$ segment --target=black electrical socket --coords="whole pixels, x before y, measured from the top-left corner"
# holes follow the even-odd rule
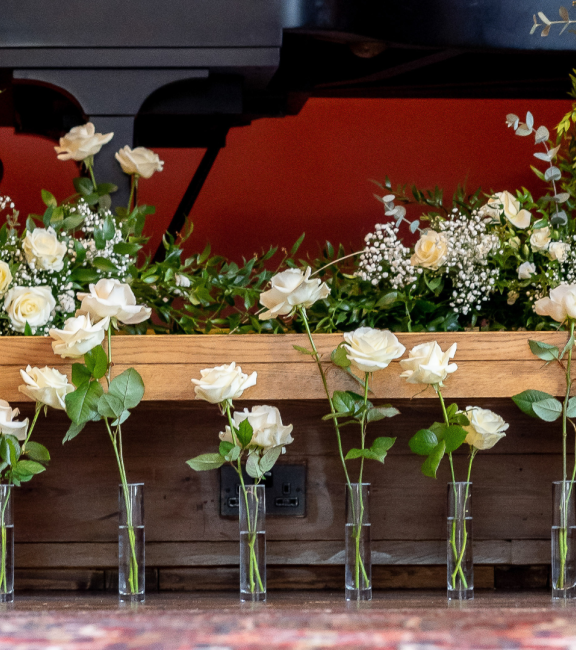
[[[270,516],[295,516],[304,517],[306,513],[306,469],[304,465],[277,464],[271,471],[266,473],[261,482],[266,488],[266,513]],[[239,512],[240,482],[237,472],[230,466],[226,465],[220,468],[220,515],[225,516],[238,516]],[[253,484],[254,480],[243,470],[243,477],[246,484]]]

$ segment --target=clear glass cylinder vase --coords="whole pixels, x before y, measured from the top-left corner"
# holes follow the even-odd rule
[[[472,534],[472,511],[471,507],[472,489],[472,483],[466,482],[448,483],[447,545],[447,595],[449,600],[470,600],[474,598],[474,584]]]
[[[0,486],[0,602],[12,602],[14,599],[14,528],[13,519],[12,500],[13,484],[4,484]]]
[[[576,542],[575,535],[576,523],[575,490],[576,484],[572,481],[559,481],[552,484],[553,508],[551,539],[551,565],[552,599],[564,599],[576,597]]]
[[[144,601],[145,593],[145,538],[144,515],[144,483],[119,485],[119,580],[118,585],[120,598],[136,601]]]
[[[244,489],[241,488],[239,498],[240,503],[239,512],[240,544],[240,601],[245,602],[261,602],[266,600],[266,537],[265,530],[266,520],[265,485],[246,485]]]
[[[353,483],[346,487],[346,517],[345,540],[345,596],[347,601],[358,600],[372,600],[371,554],[370,541],[371,529],[369,511],[370,483]]]

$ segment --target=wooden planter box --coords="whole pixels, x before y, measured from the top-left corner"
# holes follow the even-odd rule
[[[312,400],[326,398],[313,358],[294,350],[293,344],[309,348],[307,337],[303,335],[184,336],[118,336],[113,338],[113,355],[116,374],[133,365],[143,377],[146,385],[145,401],[187,401],[195,398],[191,378],[199,378],[201,369],[235,361],[247,373],[258,372],[258,384],[244,393],[243,400]],[[566,333],[502,332],[398,334],[398,338],[408,350],[420,343],[436,340],[444,350],[456,341],[458,346],[454,360],[460,369],[447,380],[443,394],[448,398],[506,398],[530,387],[560,395],[564,393],[562,372],[554,365],[543,368],[543,363],[531,353],[528,344],[530,337],[563,347],[567,337]],[[19,370],[27,365],[58,367],[62,372],[69,373],[72,362],[53,354],[49,338],[0,338],[0,397],[9,401],[19,401],[23,399],[17,388],[20,383]],[[421,392],[421,388],[398,379],[400,369],[397,361],[386,370],[374,374],[373,395],[377,398],[411,398],[419,392],[419,399],[437,398],[433,390]],[[316,344],[324,360],[331,390],[357,390],[358,384],[330,362],[330,352],[343,340],[340,334],[315,335]]]
[[[146,380],[145,399],[124,426],[125,455],[130,481],[145,481],[148,587],[166,590],[226,588],[237,589],[238,520],[220,516],[220,472],[193,473],[183,461],[198,454],[216,450],[224,420],[216,407],[195,399],[191,377],[199,377],[201,369],[236,361],[246,373],[258,372],[258,384],[245,392],[239,407],[261,402],[278,405],[285,423],[293,423],[295,441],[279,462],[303,464],[307,469],[307,505],[305,518],[268,518],[269,585],[288,588],[343,587],[344,488],[343,477],[331,423],[320,420],[328,410],[319,375],[312,359],[292,349],[293,344],[308,347],[306,336],[247,335],[243,336],[117,336],[112,340],[116,373],[134,365]],[[494,449],[478,454],[474,467],[474,544],[477,586],[490,587],[523,567],[538,565],[527,581],[545,586],[550,550],[550,483],[561,476],[561,439],[559,423],[548,424],[526,417],[512,403],[509,396],[532,387],[560,396],[564,392],[562,371],[553,364],[546,366],[531,354],[527,342],[530,337],[563,346],[567,333],[521,333],[400,334],[399,338],[407,348],[435,338],[444,350],[456,341],[458,371],[446,381],[445,398],[457,398],[461,408],[474,403],[497,411],[511,424],[506,437]],[[113,588],[117,551],[117,469],[108,438],[99,423],[90,423],[78,438],[63,446],[61,441],[69,423],[64,413],[51,410],[46,421],[41,417],[34,437],[48,447],[53,457],[48,470],[18,490],[15,497],[17,583],[22,588]],[[398,379],[400,368],[397,361],[374,375],[374,398],[395,404],[402,416],[370,425],[368,436],[395,435],[398,439],[384,466],[368,462],[365,476],[372,484],[371,511],[375,587],[445,587],[445,513],[447,466],[443,464],[437,482],[420,474],[421,459],[410,452],[407,442],[414,432],[442,416],[434,392]],[[50,365],[69,373],[71,362],[54,355],[48,338],[0,338],[0,398],[19,404],[28,418],[33,408],[18,391],[20,367]],[[342,335],[321,335],[314,338],[325,359],[330,388],[358,390],[357,383],[328,360]],[[343,429],[344,449],[358,445],[358,432],[354,426]],[[465,470],[465,449],[454,458],[460,475]]]

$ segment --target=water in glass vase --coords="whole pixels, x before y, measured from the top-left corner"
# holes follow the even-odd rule
[[[560,481],[553,483],[553,514],[551,534],[551,543],[552,549],[551,565],[552,599],[571,599],[576,597],[576,509],[575,505],[576,495],[575,484],[571,481]]]
[[[474,582],[472,521],[471,504],[472,484],[466,482],[448,483],[447,549],[447,594],[448,600],[470,600],[474,598]]]
[[[145,538],[144,515],[144,484],[128,484],[119,486],[119,529],[118,533],[119,553],[119,581],[118,586],[120,599],[141,602],[145,600]]]
[[[353,483],[346,487],[346,505],[345,548],[345,598],[349,601],[372,600],[371,550],[370,544],[371,530],[369,511],[370,484],[365,483],[361,484]]]
[[[12,508],[12,491],[13,485],[0,485],[0,602],[12,602],[14,599],[14,530]]]
[[[241,491],[240,498],[239,529],[240,535],[240,601],[245,602],[262,602],[266,600],[266,544],[265,525],[266,519],[265,496],[265,485],[248,485]]]

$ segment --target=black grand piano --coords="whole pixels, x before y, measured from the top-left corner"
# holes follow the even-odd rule
[[[57,139],[69,129],[90,119],[101,132],[115,131],[117,141],[152,147],[202,147],[207,151],[177,211],[170,230],[179,230],[231,128],[249,125],[253,119],[297,114],[309,96],[400,97],[495,97],[566,98],[568,74],[576,65],[576,8],[548,0],[196,0],[0,0],[0,126],[13,126],[19,133],[34,133]],[[117,182],[123,193],[125,180],[112,157],[97,157],[103,176]]]

